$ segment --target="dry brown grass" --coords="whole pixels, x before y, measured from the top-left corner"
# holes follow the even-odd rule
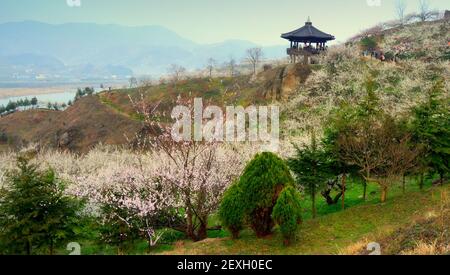
[[[356,242],[340,250],[339,254],[344,255],[356,255],[369,254],[366,250],[367,245],[371,240],[375,240],[382,246],[382,254],[393,255],[445,255],[450,254],[450,202],[447,189],[441,189],[437,194],[433,195],[434,199],[438,201],[436,208],[425,213],[409,225],[390,232],[382,230],[383,233],[366,238]]]
[[[411,249],[401,252],[401,255],[446,255],[450,254],[450,245],[440,243],[438,239],[430,243],[426,243],[422,241],[420,241],[416,242],[416,246],[412,249]]]
[[[44,147],[67,149],[79,153],[84,153],[88,151],[98,144],[113,145],[119,145],[127,143],[126,135],[130,138],[134,137],[136,132],[141,128],[141,124],[117,112],[111,108],[101,103],[97,96],[89,96],[83,98],[76,102],[73,106],[62,112],[45,110],[34,110],[23,112],[19,112],[0,118],[0,132],[5,133],[8,139],[8,143],[14,147],[19,148],[31,143],[39,144]],[[64,140],[64,135],[68,136],[64,143],[60,143]]]
[[[363,238],[363,239],[352,244],[342,249],[339,249],[338,255],[357,255],[359,254],[367,248],[367,246],[371,241],[370,242],[368,238]]]

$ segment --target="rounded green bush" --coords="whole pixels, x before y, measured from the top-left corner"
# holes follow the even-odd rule
[[[241,187],[243,194],[243,198],[245,201],[246,208],[251,210],[261,208],[273,207],[279,194],[284,187],[287,186],[293,185],[294,181],[291,175],[288,167],[284,161],[275,154],[266,152],[257,155],[246,167],[243,174],[240,179],[239,184]]]
[[[263,237],[271,234],[274,224],[271,214],[279,195],[284,188],[288,186],[293,186],[294,182],[288,167],[284,161],[276,155],[272,153],[265,152],[257,155],[246,167],[243,174],[240,179],[238,184],[242,193],[240,205],[244,208],[245,218],[248,221],[258,237]]]
[[[298,227],[301,222],[301,211],[300,200],[301,200],[299,192],[293,187],[287,187],[281,192],[276,204],[274,208],[272,213],[272,217],[279,226],[285,241],[285,243],[287,246],[294,237],[297,231]]]
[[[219,216],[222,222],[222,224],[226,229],[230,231],[232,235],[235,239],[239,237],[239,232],[243,229],[244,209],[242,198],[242,192],[238,184],[234,183],[225,193],[222,200],[219,210]]]

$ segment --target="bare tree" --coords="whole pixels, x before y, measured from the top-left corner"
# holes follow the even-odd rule
[[[406,11],[407,5],[405,1],[406,0],[397,0],[396,3],[396,13],[400,23],[400,25],[404,25],[405,23]]]
[[[427,20],[427,15],[429,12],[429,4],[428,0],[419,0],[419,14],[418,14],[421,21],[423,22]]]
[[[207,69],[209,74],[209,78],[212,78],[212,74],[217,63],[217,61],[215,59],[211,58],[210,57],[207,61]]]
[[[371,128],[366,125],[358,125],[354,128],[340,135],[339,140],[339,145],[342,151],[342,159],[350,165],[354,165],[360,168],[360,172],[366,181],[376,183],[380,186],[381,192],[381,202],[385,202],[387,198],[387,192],[392,183],[401,178],[408,171],[415,166],[417,157],[420,153],[420,148],[410,146],[410,138],[409,134],[400,132],[399,128],[389,117],[387,120],[372,123]]]
[[[231,77],[234,77],[236,74],[236,69],[237,65],[236,60],[232,57],[231,56],[228,62],[226,62],[225,66],[226,66],[229,72]]]
[[[151,87],[153,85],[153,81],[151,77],[149,76],[141,78],[139,82],[140,82],[140,86],[143,87]]]
[[[252,66],[253,70],[253,75],[256,75],[257,67],[258,65],[261,61],[263,56],[263,52],[261,48],[252,48],[247,50],[247,54],[246,61]]]
[[[419,0],[419,13],[415,16],[422,22],[424,22],[430,20],[439,16],[439,13],[435,11],[431,11],[430,9],[429,2],[428,0]]]
[[[187,69],[182,66],[180,66],[176,64],[171,64],[168,70],[168,72],[169,74],[173,83],[177,83],[178,82],[183,78],[186,73]]]
[[[137,81],[136,77],[131,77],[129,80],[129,87],[132,88],[137,87],[138,85],[138,79]]]

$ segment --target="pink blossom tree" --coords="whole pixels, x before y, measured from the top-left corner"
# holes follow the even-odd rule
[[[81,176],[76,179],[77,183],[72,190],[73,194],[79,197],[87,199],[94,208],[99,208],[100,216],[105,224],[117,221],[127,227],[123,232],[119,232],[120,236],[115,236],[119,238],[129,230],[136,230],[147,239],[150,248],[155,246],[161,238],[164,231],[160,230],[175,223],[177,218],[182,218],[181,214],[174,211],[179,208],[177,202],[174,200],[170,190],[155,180],[151,170],[141,168],[134,166],[115,166],[108,166],[94,174]]]
[[[135,148],[144,151],[149,150],[158,160],[157,167],[154,172],[157,181],[170,190],[172,195],[181,206],[185,214],[184,231],[188,237],[195,241],[203,240],[207,237],[208,223],[209,216],[218,208],[221,197],[226,189],[240,174],[246,162],[251,157],[239,156],[237,151],[232,149],[232,145],[227,145],[214,141],[202,141],[186,140],[178,141],[172,137],[172,126],[161,124],[157,118],[162,116],[156,111],[159,104],[147,105],[142,95],[140,102],[132,101],[139,115],[143,117],[144,129],[137,137],[134,142]],[[176,104],[186,106],[191,110],[191,114],[194,114],[192,100],[184,100],[179,97]]]

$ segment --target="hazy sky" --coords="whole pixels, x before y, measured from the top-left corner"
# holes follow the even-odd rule
[[[335,35],[338,41],[343,41],[359,31],[382,21],[393,19],[395,15],[395,4],[396,0],[0,0],[0,23],[12,21],[35,20],[50,23],[81,22],[90,22],[106,24],[110,23],[133,26],[138,25],[162,25],[176,32],[184,37],[200,43],[214,43],[229,39],[236,39],[249,40],[264,45],[277,45],[285,43],[280,37],[281,33],[291,31],[303,25],[309,15],[315,25],[324,31]],[[429,0],[431,9],[450,9],[449,0]],[[419,0],[405,0],[408,6],[408,13],[417,9]],[[69,2],[75,3],[81,1],[81,7],[70,7]]]

